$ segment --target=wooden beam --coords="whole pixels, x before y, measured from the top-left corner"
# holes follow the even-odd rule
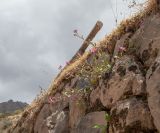
[[[92,40],[93,40],[96,35],[100,30],[102,28],[103,24],[101,21],[97,21],[93,28],[87,37],[84,41],[80,48],[79,49],[76,53],[72,58],[70,61],[70,63],[74,62],[75,60],[76,59],[80,56],[78,55],[83,55],[85,51],[89,45]]]
[[[96,35],[100,30],[102,28],[103,24],[101,21],[97,21],[93,28],[87,37],[84,41],[79,49],[69,62],[69,64],[72,63],[77,59],[78,59],[79,55],[83,55],[85,51],[89,45],[90,43]],[[60,75],[68,66],[68,64],[66,64],[66,65],[57,76],[55,79],[57,79]]]

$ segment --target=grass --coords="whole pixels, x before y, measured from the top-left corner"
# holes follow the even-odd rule
[[[109,123],[111,119],[111,117],[106,111],[105,113],[105,118],[106,124],[104,125],[96,124],[92,127],[98,129],[101,129],[101,133],[108,133],[108,131],[107,131],[109,127]]]
[[[16,123],[19,118],[20,118],[22,113],[24,110],[17,110],[11,113],[0,113],[0,121],[1,129],[0,130],[6,130],[7,129]]]
[[[18,109],[20,110],[17,110],[11,113],[0,113],[0,119],[2,119],[12,116],[19,115],[25,110],[22,109]]]

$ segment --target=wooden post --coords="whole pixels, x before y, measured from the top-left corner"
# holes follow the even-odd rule
[[[89,45],[90,41],[92,41],[95,36],[98,32],[99,30],[100,32],[101,27],[102,29],[103,23],[101,21],[97,21],[95,25],[87,37],[84,41],[83,43],[79,49],[69,62],[69,64],[74,62],[79,56],[80,55],[78,54],[83,55],[85,51]],[[59,76],[62,72],[62,71],[66,69],[68,65],[66,63],[66,65],[57,76],[55,79],[58,77],[59,77]]]
[[[79,55],[83,55],[85,51],[89,45],[90,43],[96,35],[100,30],[102,28],[103,24],[101,21],[97,21],[97,22],[87,37],[84,41],[80,48],[79,49],[76,53],[72,58],[70,61],[70,63],[74,62],[75,60],[76,59],[77,59]]]

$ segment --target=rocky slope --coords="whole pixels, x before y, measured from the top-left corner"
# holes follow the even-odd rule
[[[25,110],[18,122],[10,129],[10,133],[87,133],[99,133],[103,132],[116,133],[156,133],[160,132],[160,55],[160,15],[156,3],[150,3],[149,7],[142,13],[129,20],[127,20],[120,25],[112,34],[106,37],[101,41],[97,43],[97,50],[88,54],[87,53],[60,73],[50,86],[48,92],[33,102],[31,106]]]

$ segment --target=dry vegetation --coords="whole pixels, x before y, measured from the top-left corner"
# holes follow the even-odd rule
[[[15,125],[15,124],[21,116],[23,111],[25,110],[17,110],[12,113],[0,113],[0,132],[1,130],[5,131],[10,127]]]
[[[123,35],[128,32],[132,32],[134,33],[139,27],[145,18],[149,15],[156,12],[157,10],[156,0],[148,0],[142,11],[138,13],[130,18],[126,20],[123,20],[117,28],[109,35],[105,37],[100,41],[96,43],[96,47],[100,48],[107,48],[109,52],[110,55],[112,55],[115,47],[116,41]],[[73,63],[68,65],[65,69],[60,72],[60,73],[54,80],[49,87],[49,89],[40,95],[37,99],[33,101],[31,105],[27,107],[25,111],[23,112],[22,117],[26,117],[28,114],[32,114],[32,116],[36,117],[36,114],[39,112],[43,105],[45,100],[48,96],[56,94],[57,88],[63,81],[64,80],[71,77],[75,77],[74,76],[80,66],[82,66],[84,62],[91,54],[92,53],[87,52],[83,55]]]

